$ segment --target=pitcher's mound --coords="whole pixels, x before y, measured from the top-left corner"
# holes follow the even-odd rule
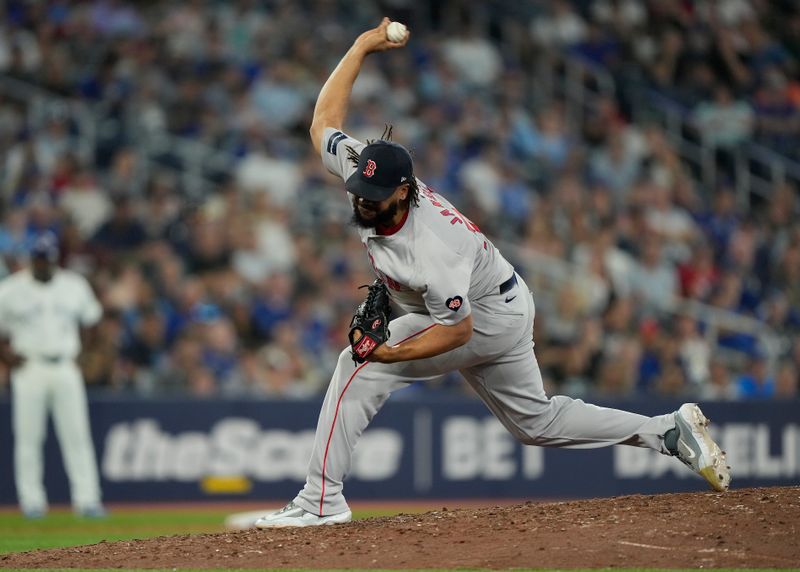
[[[800,486],[734,490],[727,493],[689,493],[527,504],[479,509],[442,510],[421,514],[367,519],[344,525],[299,529],[253,530],[103,543],[80,547],[34,551],[0,556],[0,567],[21,568],[336,568],[524,568],[617,567],[678,568],[742,567],[783,568],[800,566]]]

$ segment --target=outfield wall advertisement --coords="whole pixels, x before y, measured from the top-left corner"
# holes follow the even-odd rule
[[[400,400],[387,404],[361,438],[345,491],[349,498],[403,499],[422,498],[565,498],[701,490],[706,484],[674,459],[643,449],[622,446],[591,450],[553,450],[519,445],[479,401],[432,400]],[[106,501],[164,501],[217,499],[289,500],[304,482],[320,402],[232,401],[151,401],[105,399],[91,401],[92,426]],[[796,484],[800,482],[800,402],[770,403],[704,403],[704,411],[712,419],[715,437],[728,454],[736,487]],[[15,503],[9,402],[0,402],[0,504]],[[68,501],[68,487],[56,441],[51,431],[46,444],[46,483],[52,503]],[[675,409],[677,403],[629,402],[604,404],[651,415]]]

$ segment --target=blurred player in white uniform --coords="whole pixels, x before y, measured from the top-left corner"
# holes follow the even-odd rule
[[[80,516],[96,518],[106,515],[101,500],[97,465],[91,436],[85,387],[76,359],[80,351],[80,327],[93,325],[101,318],[102,310],[87,281],[80,274],[57,267],[58,251],[57,238],[50,232],[38,237],[32,249],[30,268],[21,270],[0,281],[0,334],[11,342],[2,341],[2,358],[11,369],[12,417],[16,489],[21,510],[28,518],[40,518],[46,515],[48,503],[43,483],[43,450],[48,416],[51,412],[70,484],[71,498],[74,511]]]
[[[551,447],[590,448],[622,444],[648,448],[674,456],[702,475],[717,490],[727,489],[730,478],[724,455],[705,429],[707,422],[696,404],[684,404],[677,412],[651,417],[596,406],[565,396],[547,397],[533,349],[534,302],[523,280],[477,227],[447,201],[414,176],[411,155],[401,146],[384,140],[365,145],[342,132],[351,89],[363,61],[369,53],[403,46],[407,40],[395,43],[386,38],[387,19],[380,26],[361,35],[341,61],[319,93],[311,129],[312,141],[328,171],[343,178],[353,206],[353,219],[375,273],[388,287],[392,300],[407,313],[390,322],[391,338],[373,351],[362,365],[354,365],[350,347],[341,353],[320,414],[306,484],[294,500],[281,510],[263,517],[254,523],[259,528],[337,524],[349,521],[352,515],[341,491],[357,439],[392,392],[418,380],[429,380],[457,369],[492,412],[517,439],[526,444]]]

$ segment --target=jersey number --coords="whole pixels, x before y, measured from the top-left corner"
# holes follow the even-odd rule
[[[467,229],[474,233],[480,231],[479,227],[469,219],[463,215],[454,207],[447,208],[444,204],[437,200],[433,192],[427,186],[422,186],[420,190],[423,196],[427,198],[435,206],[441,208],[440,214],[443,216],[451,217],[451,225],[460,224],[464,224]]]
[[[451,217],[451,225],[460,224],[458,223],[464,224],[467,229],[474,233],[480,231],[479,227],[453,207],[452,210],[445,208],[439,212],[441,215]]]

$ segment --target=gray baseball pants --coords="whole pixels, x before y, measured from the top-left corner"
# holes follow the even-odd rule
[[[505,294],[496,293],[471,302],[474,332],[470,341],[463,346],[431,358],[388,364],[366,362],[355,367],[348,347],[341,353],[321,410],[305,486],[293,501],[303,509],[321,516],[341,513],[349,509],[342,491],[357,440],[392,392],[418,380],[430,380],[457,369],[503,425],[522,443],[548,447],[593,448],[622,444],[650,448],[668,455],[663,443],[663,435],[676,425],[672,414],[650,417],[619,410],[600,407],[564,396],[546,397],[541,375],[533,350],[534,301],[524,281],[518,276],[518,284]],[[420,314],[407,314],[392,321],[390,344],[398,344],[422,334],[433,326],[431,317]]]

